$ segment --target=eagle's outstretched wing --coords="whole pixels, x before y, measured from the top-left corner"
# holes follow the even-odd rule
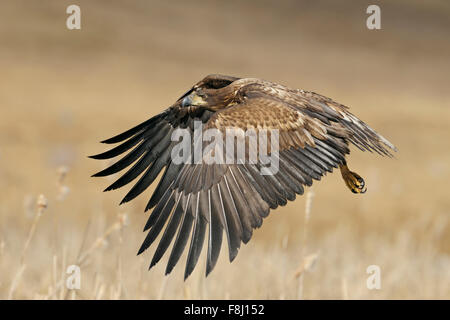
[[[134,163],[132,167],[104,191],[121,187],[143,174],[123,199],[122,203],[133,199],[145,190],[165,167],[164,173],[147,205],[146,210],[154,208],[144,229],[149,231],[138,253],[145,251],[165,229],[151,261],[151,267],[158,262],[175,238],[165,274],[171,272],[181,256],[191,236],[184,278],[189,276],[195,267],[202,249],[206,233],[208,236],[206,273],[211,272],[217,261],[222,243],[223,231],[227,237],[230,262],[236,257],[241,242],[249,242],[253,229],[260,227],[270,210],[295,199],[296,194],[303,194],[304,188],[339,166],[345,164],[345,155],[349,153],[348,143],[352,143],[362,150],[374,151],[387,156],[395,147],[348,111],[346,107],[315,93],[292,89],[262,80],[213,76],[203,80],[164,112],[125,132],[102,142],[122,144],[92,158],[99,159],[108,159],[132,150],[114,164],[93,176],[106,176],[124,169]],[[253,129],[257,132],[263,129],[270,131],[276,129],[279,135],[278,170],[274,175],[261,175],[261,163],[238,162],[233,164],[173,163],[171,153],[176,143],[170,139],[174,129],[185,128],[193,134],[195,119],[204,122],[203,130],[216,129],[222,132]],[[228,88],[233,94],[233,99],[229,106],[220,110],[202,106],[183,106],[182,99],[197,87],[211,89]],[[251,149],[250,140],[245,140],[246,150]]]

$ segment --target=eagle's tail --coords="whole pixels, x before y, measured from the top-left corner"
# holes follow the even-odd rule
[[[345,163],[341,165],[340,164],[340,168],[342,176],[348,188],[354,193],[365,193],[367,190],[364,179],[356,173],[349,170],[349,169]]]

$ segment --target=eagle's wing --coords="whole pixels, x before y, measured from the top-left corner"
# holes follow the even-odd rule
[[[308,117],[320,120],[321,122],[332,126],[327,130],[331,133],[334,132],[363,151],[374,151],[381,155],[393,156],[391,151],[397,151],[396,147],[386,139],[349,111],[347,107],[325,96],[309,91],[288,88],[282,85],[277,84],[261,80],[257,80],[247,85],[240,90],[241,99],[261,96],[285,103]]]
[[[151,262],[151,266],[157,263],[167,250],[171,242],[175,239],[166,270],[168,274],[177,263],[191,236],[184,278],[189,276],[195,267],[202,249],[206,232],[208,227],[207,274],[214,268],[220,252],[224,230],[227,237],[230,262],[236,257],[241,242],[249,242],[254,228],[258,228],[271,209],[295,199],[296,194],[302,194],[305,186],[310,186],[313,180],[319,180],[325,174],[345,162],[345,155],[349,153],[348,142],[352,142],[363,149],[374,150],[382,154],[390,154],[385,146],[390,147],[389,143],[340,105],[317,94],[258,84],[243,87],[235,105],[214,113],[200,108],[187,108],[173,107],[125,133],[104,141],[110,143],[124,142],[115,148],[93,158],[104,159],[121,154],[131,148],[135,148],[110,167],[100,172],[96,176],[113,174],[136,162],[129,170],[106,190],[116,189],[134,180],[140,173],[145,172],[121,202],[129,201],[141,193],[151,184],[162,169],[167,167],[146,208],[154,208],[144,229],[149,231],[138,253],[147,249],[156,239],[164,228],[164,231]],[[278,171],[272,175],[261,175],[262,165],[258,163],[216,164],[197,163],[175,164],[169,159],[175,143],[169,138],[175,128],[187,128],[193,132],[193,122],[197,118],[205,123],[204,130],[216,129],[222,132],[229,130],[266,129],[270,131],[276,129],[279,133]],[[246,139],[246,150],[251,148]]]
[[[164,167],[166,168],[163,181],[175,180],[181,166],[170,166],[171,161],[170,156],[175,143],[170,139],[173,131],[180,128],[184,128],[193,132],[194,128],[194,121],[199,121],[206,122],[212,114],[212,112],[201,108],[181,108],[179,104],[175,104],[163,112],[136,126],[120,134],[101,142],[107,144],[122,143],[108,151],[89,157],[95,159],[109,159],[120,155],[130,150],[132,150],[109,167],[93,175],[93,177],[98,177],[112,175],[124,169],[133,164],[133,166],[127,171],[116,181],[103,191],[109,191],[119,188],[129,183],[138,177],[145,170],[144,174],[122,200],[121,204],[129,201],[133,199],[141,193],[153,182]],[[160,198],[168,185],[160,183],[155,191],[146,208],[146,210],[153,207]]]

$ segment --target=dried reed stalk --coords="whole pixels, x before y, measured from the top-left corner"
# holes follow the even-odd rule
[[[14,293],[16,289],[19,284],[23,274],[26,268],[25,261],[25,256],[28,248],[34,235],[37,225],[41,217],[48,205],[48,202],[45,196],[41,194],[38,198],[37,203],[37,211],[31,226],[21,255],[20,264],[17,272],[11,284],[7,299],[10,300],[13,298]]]

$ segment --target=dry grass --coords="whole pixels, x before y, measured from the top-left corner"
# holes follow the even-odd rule
[[[0,111],[0,299],[165,299],[169,298],[352,299],[450,298],[450,152],[446,142],[450,139],[450,118],[449,5],[441,1],[430,2],[412,1],[382,2],[382,31],[372,31],[365,29],[365,1],[298,3],[292,1],[272,2],[213,2],[117,1],[80,1],[83,19],[81,32],[65,30],[65,9],[70,1],[49,1],[31,2],[7,0],[0,4],[0,21],[8,28],[0,28]],[[204,251],[195,272],[183,283],[183,266],[177,266],[170,277],[163,276],[167,256],[152,271],[147,271],[153,249],[138,258],[136,253],[145,235],[141,231],[147,216],[142,212],[151,190],[123,208],[116,205],[127,190],[106,193],[100,192],[110,181],[88,177],[108,164],[86,159],[103,148],[97,141],[126,129],[163,109],[202,76],[212,72],[263,78],[325,94],[351,107],[352,111],[396,144],[400,151],[393,160],[354,151],[349,160],[350,167],[366,179],[368,191],[364,196],[355,196],[347,190],[339,174],[329,175],[314,186],[314,199],[310,214],[305,215],[306,197],[302,197],[271,214],[232,264],[228,264],[225,246],[216,268],[206,280]],[[81,268],[81,290],[66,290],[67,266],[78,263]],[[381,290],[368,290],[366,268],[374,264],[381,266]],[[36,214],[37,194],[46,194],[48,206],[42,215]]]

